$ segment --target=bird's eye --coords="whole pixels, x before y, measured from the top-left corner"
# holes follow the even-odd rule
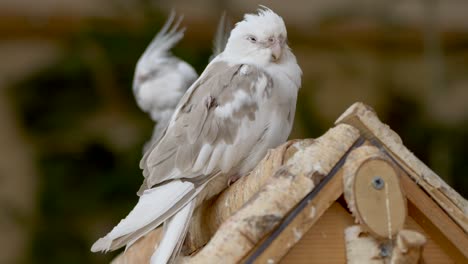
[[[268,42],[270,43],[274,43],[275,42],[275,38],[274,37],[270,37],[269,39],[268,37]]]
[[[248,40],[252,43],[256,43],[257,41],[256,37],[252,36],[248,36],[247,39]]]

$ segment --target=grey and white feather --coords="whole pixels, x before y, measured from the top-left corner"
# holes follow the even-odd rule
[[[167,128],[159,141],[155,141],[147,151],[140,163],[145,178],[139,192],[140,200],[131,213],[108,234],[93,245],[92,251],[105,251],[131,244],[155,228],[164,223],[164,235],[157,249],[151,259],[151,263],[172,263],[180,251],[194,208],[204,201],[222,191],[232,179],[248,173],[265,155],[268,149],[276,147],[287,140],[293,124],[298,89],[300,88],[302,72],[286,42],[287,36],[286,28],[282,18],[266,7],[262,7],[257,14],[247,14],[232,30],[224,51],[211,61],[202,74],[183,96],[170,120]]]

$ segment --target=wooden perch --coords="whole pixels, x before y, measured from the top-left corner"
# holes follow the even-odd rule
[[[267,155],[250,174],[242,178],[216,198],[205,203],[197,209],[186,239],[184,252],[191,252],[200,249],[190,256],[180,259],[184,263],[237,263],[245,257],[265,235],[272,231],[289,211],[303,198],[307,195],[322,178],[330,172],[333,167],[359,137],[359,131],[348,125],[339,125],[327,131],[322,137],[315,140],[309,139],[289,142],[271,151]],[[126,263],[147,263],[157,243],[154,239],[149,239],[153,233],[159,231],[155,230],[132,246],[127,252],[120,255],[114,260],[113,264]],[[284,245],[284,255],[287,251],[288,247]],[[297,241],[303,236],[298,234]],[[203,248],[198,249],[209,241]],[[310,214],[312,218],[316,215]]]

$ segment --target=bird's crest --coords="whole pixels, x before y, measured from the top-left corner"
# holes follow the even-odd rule
[[[285,38],[287,33],[285,24],[282,18],[273,11],[265,6],[261,5],[255,14],[245,14],[243,20],[237,23],[235,28],[231,34],[235,33],[234,31],[241,32],[247,32],[253,29],[257,29],[259,31],[263,31],[264,34],[270,34],[273,32],[280,32]]]

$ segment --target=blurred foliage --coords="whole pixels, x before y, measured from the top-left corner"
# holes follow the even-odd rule
[[[151,135],[153,122],[136,107],[131,89],[135,63],[164,21],[165,16],[155,11],[146,15],[144,27],[133,30],[126,30],[95,22],[78,34],[64,40],[62,57],[54,64],[22,81],[9,91],[24,129],[35,145],[39,178],[39,191],[37,195],[37,218],[30,223],[32,238],[29,251],[24,261],[28,263],[107,263],[114,257],[116,253],[94,254],[89,251],[93,242],[108,231],[131,210],[137,200],[135,193],[142,180],[141,172],[138,166],[143,144]],[[378,115],[403,137],[406,145],[421,159],[429,165],[438,163],[442,168],[445,162],[450,162],[453,185],[464,197],[468,196],[468,178],[462,176],[468,174],[468,165],[465,161],[468,154],[468,122],[461,126],[451,127],[433,123],[426,117],[419,102],[413,98],[394,93],[391,84],[382,85],[381,92],[387,95],[388,105]],[[320,119],[320,109],[310,103],[320,85],[320,77],[303,85],[308,89],[302,91],[298,102],[296,121],[303,129],[303,137],[319,136],[332,125]],[[182,43],[173,52],[202,72],[211,52],[209,47],[194,49]],[[442,156],[432,155],[438,146],[454,159],[448,161]],[[118,134],[117,140],[113,133],[117,124],[128,129],[128,133]],[[108,116],[112,125],[102,124],[101,116]],[[356,74],[351,66],[349,76]]]

